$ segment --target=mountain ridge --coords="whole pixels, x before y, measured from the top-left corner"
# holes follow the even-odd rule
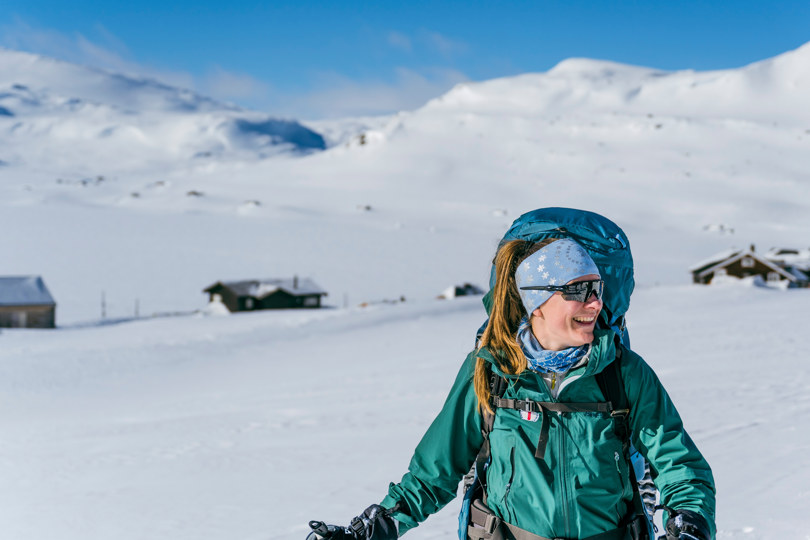
[[[596,211],[620,224],[633,241],[639,287],[688,281],[691,264],[732,245],[806,247],[810,220],[810,134],[802,91],[806,47],[760,64],[721,72],[667,72],[577,59],[548,72],[462,85],[418,109],[384,117],[308,123],[309,130],[268,121],[268,115],[256,112],[167,112],[162,105],[151,112],[124,114],[109,106],[62,99],[60,112],[0,117],[0,229],[16,231],[0,237],[0,253],[11,253],[3,273],[42,274],[60,301],[61,320],[86,320],[96,315],[99,288],[111,298],[140,298],[143,310],[168,311],[199,308],[201,287],[223,278],[306,275],[351,303],[388,298],[431,298],[455,282],[484,283],[497,241],[514,217],[541,206],[562,206]],[[325,133],[330,140],[327,150],[294,151],[295,145],[273,143],[301,136],[304,149],[311,132]],[[15,99],[36,101],[36,90],[45,84],[14,92]],[[0,95],[18,83],[0,80]],[[8,96],[0,104],[17,114]],[[712,231],[735,230],[733,237]]]
[[[326,149],[326,142],[320,134],[292,120],[281,119],[216,101],[186,89],[174,87],[149,78],[140,78],[73,64],[30,53],[0,49],[0,137],[4,150],[0,159],[12,164],[53,163],[61,174],[89,174],[91,169],[122,172],[138,166],[139,161],[155,161],[171,167],[180,160],[190,163],[203,157],[218,157],[222,159],[262,159],[270,155],[307,153]],[[67,166],[78,152],[94,162],[89,169],[79,166]]]
[[[570,58],[562,61],[546,72],[525,74],[472,83],[460,83],[448,92],[432,100],[425,107],[432,110],[469,108],[473,111],[542,115],[583,112],[649,114],[688,117],[743,119],[766,122],[776,120],[787,123],[810,124],[810,68],[810,42],[798,48],[739,68],[707,71],[683,70],[671,71],[585,58]],[[756,109],[751,107],[752,100],[761,100]]]

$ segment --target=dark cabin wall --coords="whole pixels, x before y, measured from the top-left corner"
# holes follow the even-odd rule
[[[282,290],[278,290],[262,299],[261,304],[261,309],[307,308],[316,308],[320,307],[320,295],[312,295],[294,296]]]
[[[774,270],[757,260],[753,258],[753,266],[744,266],[742,261],[746,258],[744,256],[743,258],[725,267],[727,274],[741,278],[757,275],[761,275],[763,279],[767,279],[767,275]]]
[[[223,304],[227,307],[230,312],[240,311],[239,298],[229,289],[221,285],[209,289],[209,301],[213,300],[213,295],[218,294],[222,299]]]
[[[11,328],[55,328],[55,306],[6,306],[0,307],[0,327]]]
[[[756,259],[753,259],[753,266],[745,266],[743,261],[746,257],[740,259],[723,267],[726,271],[727,275],[742,278],[759,275],[766,281],[769,273],[774,271],[771,268]],[[708,284],[717,272],[716,271],[698,279],[698,271],[693,276],[694,283]],[[784,279],[780,274],[780,279]]]
[[[209,301],[213,299],[213,295],[218,294],[222,299],[223,304],[232,312],[255,311],[253,310],[270,309],[309,308],[317,308],[321,307],[321,295],[315,294],[298,296],[290,294],[283,290],[279,290],[261,299],[248,296],[237,296],[233,291],[226,287],[220,285],[206,290],[209,294]]]

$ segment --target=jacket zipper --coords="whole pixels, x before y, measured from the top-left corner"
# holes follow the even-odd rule
[[[568,476],[567,465],[568,461],[565,452],[564,437],[558,437],[559,443],[559,457],[561,465],[561,479],[560,477],[563,497],[562,504],[565,532],[565,537],[570,537],[569,514],[568,508],[569,504],[569,498],[567,480]],[[560,419],[561,414],[556,414],[558,421],[562,421]]]
[[[622,485],[622,490],[624,487],[624,480],[622,472],[620,466],[620,462],[621,458],[620,454],[616,451],[615,453],[614,451],[614,459],[617,472],[619,476],[620,481]]]
[[[564,437],[558,437],[559,459],[561,464],[560,471],[560,480],[562,499],[562,509],[564,524],[565,537],[570,537],[569,512],[569,492],[567,480],[568,476],[567,465],[567,460],[564,441]],[[562,386],[558,391],[556,399],[549,391],[550,401],[557,403],[559,400],[559,395],[562,391]],[[560,413],[554,415],[557,422],[562,422],[562,414]],[[546,420],[552,422],[550,413]]]
[[[614,451],[614,459],[617,472],[620,481],[621,493],[624,494],[625,490],[625,478],[621,470],[620,462],[622,458],[619,452]],[[620,524],[624,516],[620,510],[617,509],[618,520]]]
[[[510,521],[513,521],[513,517],[511,515],[511,510],[509,506],[508,497],[511,490],[512,485],[515,475],[515,447],[513,446],[510,452],[510,459],[511,469],[509,481],[507,483],[504,491],[504,495],[502,500],[504,508],[510,517]]]

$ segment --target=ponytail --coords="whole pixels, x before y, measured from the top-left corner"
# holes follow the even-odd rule
[[[508,374],[518,375],[527,368],[527,360],[516,339],[518,327],[522,318],[527,315],[519,294],[515,278],[515,273],[519,264],[533,253],[555,241],[554,237],[537,243],[521,240],[514,240],[507,242],[500,247],[494,260],[495,270],[495,283],[492,290],[492,306],[488,323],[479,343],[479,348],[486,347],[495,359],[501,371]],[[473,380],[474,390],[481,410],[492,413],[490,402],[491,393],[487,363],[483,358],[477,357]]]

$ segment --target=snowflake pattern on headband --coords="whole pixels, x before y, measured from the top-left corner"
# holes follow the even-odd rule
[[[529,256],[517,269],[515,277],[521,299],[528,315],[554,295],[553,291],[533,290],[519,290],[523,286],[550,285],[562,285],[582,276],[593,274],[601,276],[598,268],[593,260],[584,248],[576,242],[570,239],[561,239],[551,243]]]

